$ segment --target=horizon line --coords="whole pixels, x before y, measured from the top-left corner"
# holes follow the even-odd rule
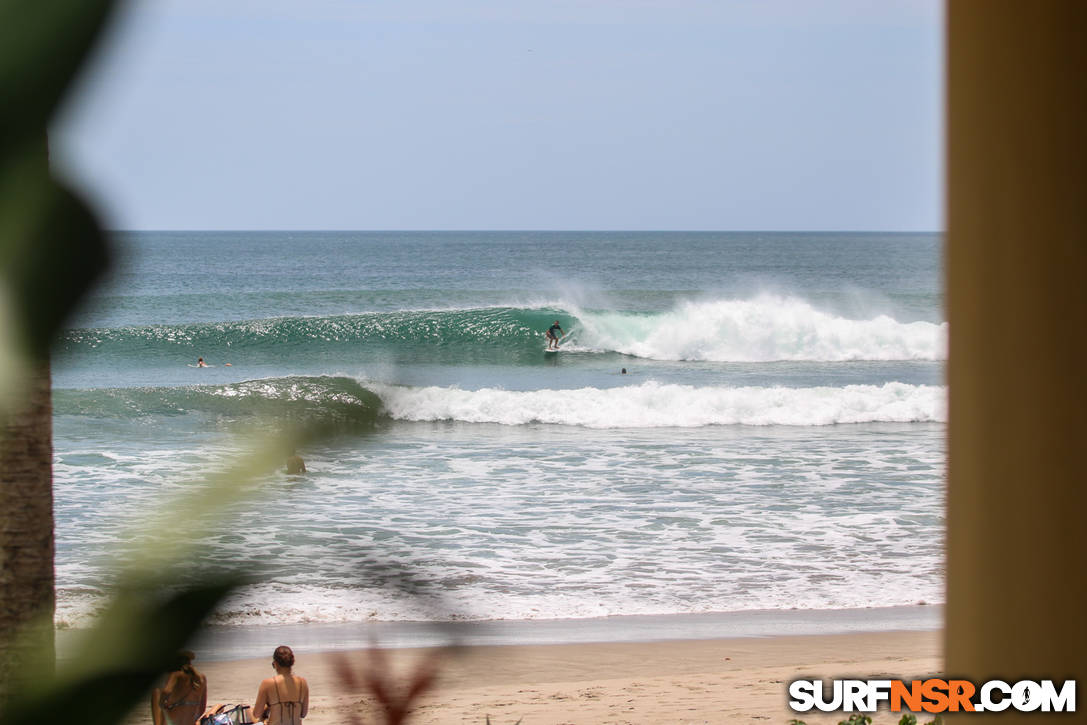
[[[203,232],[222,233],[226,232],[333,233],[432,233],[440,232],[451,233],[523,233],[527,232],[546,233],[701,233],[774,234],[795,233],[830,234],[946,234],[946,229],[925,230],[855,229],[631,229],[521,228],[448,228],[444,229],[434,228],[351,229],[345,228],[128,228],[105,228],[106,233],[166,232],[170,233]]]

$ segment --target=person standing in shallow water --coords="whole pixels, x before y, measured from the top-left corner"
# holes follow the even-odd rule
[[[279,646],[274,651],[272,663],[276,675],[261,682],[252,712],[255,718],[266,721],[270,725],[300,725],[302,720],[308,713],[309,693],[307,680],[301,677],[293,675],[292,670],[295,659],[291,648],[287,646]]]
[[[194,725],[203,714],[207,705],[207,681],[205,676],[197,671],[191,664],[196,655],[189,651],[184,651],[179,654],[174,670],[168,677],[159,700],[163,721],[169,725]],[[156,717],[153,709],[153,720],[160,722]]]
[[[286,460],[286,473],[289,475],[301,475],[306,473],[307,471],[304,461],[293,449]]]

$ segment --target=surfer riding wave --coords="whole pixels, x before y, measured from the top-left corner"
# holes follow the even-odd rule
[[[558,349],[560,338],[565,334],[562,329],[558,320],[556,320],[552,326],[547,330],[546,335],[548,342],[548,349]]]

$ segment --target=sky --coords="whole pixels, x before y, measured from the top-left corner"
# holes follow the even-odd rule
[[[93,201],[114,229],[290,229],[845,230],[933,231],[943,229],[943,21],[937,0],[184,0],[129,0],[51,129],[55,166]]]

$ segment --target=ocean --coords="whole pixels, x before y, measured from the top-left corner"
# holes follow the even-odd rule
[[[132,232],[116,234],[117,264],[54,348],[58,627],[85,628],[109,593],[112,567],[128,554],[130,532],[163,506],[243,454],[255,434],[314,422],[331,423],[331,435],[298,451],[309,470],[304,477],[270,474],[220,529],[193,529],[215,562],[241,566],[258,579],[229,600],[212,620],[227,625],[384,622],[578,620],[620,615],[850,610],[941,603],[944,585],[946,349],[939,234],[887,233],[487,232]],[[557,319],[568,334],[559,353],[545,353],[544,331]]]

